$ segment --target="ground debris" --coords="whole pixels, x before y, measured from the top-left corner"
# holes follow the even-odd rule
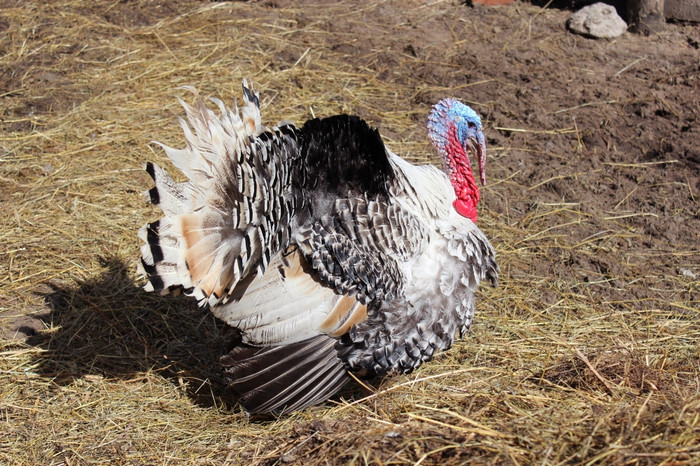
[[[689,463],[697,456],[700,433],[699,305],[700,157],[700,85],[697,52],[700,30],[687,24],[668,24],[663,34],[647,37],[625,34],[612,41],[594,41],[565,31],[567,12],[518,2],[491,8],[459,2],[390,1],[329,2],[325,1],[207,2],[192,0],[105,3],[58,0],[50,2],[3,2],[0,17],[0,211],[0,256],[4,260],[0,283],[0,464],[45,464],[454,464]],[[175,119],[180,111],[176,97],[189,98],[178,86],[196,85],[202,93],[232,103],[245,76],[259,89],[266,124],[346,112],[360,115],[380,130],[392,150],[418,162],[436,161],[424,131],[429,106],[448,95],[465,101],[481,114],[488,145],[489,184],[483,188],[478,222],[496,248],[501,271],[498,289],[481,289],[473,328],[450,350],[413,373],[370,382],[368,391],[352,387],[326,404],[278,418],[248,418],[226,392],[217,361],[226,339],[211,313],[182,297],[162,297],[144,293],[136,269],[139,227],[157,215],[140,194],[152,186],[141,165],[148,160],[169,163],[152,139],[179,147],[185,144]]]

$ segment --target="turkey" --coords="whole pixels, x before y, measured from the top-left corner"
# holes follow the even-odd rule
[[[193,106],[181,101],[187,117],[179,120],[187,142],[184,150],[161,145],[172,163],[188,180],[178,183],[155,163],[144,166],[156,185],[146,194],[165,216],[140,228],[142,272],[147,278],[146,290],[166,293],[183,290],[238,332],[240,342],[220,359],[229,385],[246,412],[279,414],[319,403],[337,393],[352,376],[366,378],[393,373],[408,373],[452,345],[455,336],[467,331],[473,319],[477,286],[487,277],[495,287],[499,270],[492,245],[475,224],[480,193],[467,154],[477,157],[482,185],[485,181],[485,140],[480,119],[471,108],[454,99],[444,99],[432,107],[427,122],[428,135],[443,163],[443,170],[430,165],[414,166],[387,149],[378,132],[357,116],[342,115],[309,120],[300,128],[286,121],[272,127],[263,127],[258,93],[243,80],[243,104],[229,109],[219,99],[210,99],[216,113],[197,95]]]

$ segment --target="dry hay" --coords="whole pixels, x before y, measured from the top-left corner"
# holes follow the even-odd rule
[[[673,140],[674,147],[629,136],[638,121],[625,122],[622,115],[689,118],[697,114],[697,67],[681,65],[685,48],[697,43],[697,31],[677,25],[650,45],[630,36],[619,40],[626,52],[568,36],[560,28],[566,13],[517,5],[489,10],[442,2],[378,2],[289,6],[282,2],[62,2],[0,2],[0,43],[0,186],[3,270],[0,289],[0,464],[163,464],[488,463],[676,463],[698,461],[700,429],[698,290],[698,248],[680,228],[675,242],[668,244],[666,220],[697,227],[697,173],[664,184],[645,180],[654,170],[697,157]],[[226,338],[218,322],[186,300],[145,295],[135,274],[137,227],[157,215],[138,194],[150,185],[140,166],[148,159],[168,165],[150,139],[176,145],[183,143],[176,123],[178,86],[195,85],[203,94],[233,100],[244,76],[255,80],[268,122],[350,112],[371,120],[395,151],[420,162],[430,152],[422,125],[430,103],[449,93],[471,102],[485,117],[491,163],[479,223],[496,246],[502,270],[500,288],[483,290],[474,330],[450,350],[411,375],[394,377],[344,393],[341,399],[276,420],[250,420],[225,396],[216,361]],[[554,109],[545,120],[536,109],[548,105],[529,82],[533,69],[566,60],[565,51],[585,45],[600,55],[613,50],[609,89],[573,91],[571,99],[552,97]],[[659,93],[636,97],[646,72],[662,69],[672,86],[689,86],[686,98],[674,101],[662,79]],[[643,189],[630,188],[600,211],[588,205],[605,194],[603,184],[634,177]],[[667,212],[663,205],[637,209],[648,186],[675,200]],[[634,47],[676,48],[678,61],[639,54]],[[612,139],[601,142],[595,125],[588,118],[605,120]],[[651,158],[637,159],[632,144],[647,144]],[[631,91],[617,89],[620,75],[628,73]],[[580,167],[607,145],[597,165]],[[575,71],[585,80],[598,79],[584,67]],[[693,126],[683,131],[698,140]],[[523,101],[535,110],[522,113]],[[576,191],[583,182],[592,192]]]

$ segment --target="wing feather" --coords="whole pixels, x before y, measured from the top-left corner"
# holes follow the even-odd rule
[[[232,294],[237,299],[211,309],[215,315],[233,327],[241,329],[244,343],[256,346],[272,345],[277,346],[297,342],[322,334],[338,337],[347,331],[349,327],[367,318],[367,306],[359,302],[356,298],[341,294],[325,284],[316,272],[306,261],[298,248],[291,248],[287,253],[275,256],[264,274],[255,276],[248,282],[241,284],[241,288]]]
[[[224,367],[232,389],[239,397],[239,402],[249,413],[272,412],[281,413],[303,408],[324,401],[342,388],[349,379],[343,364],[337,357],[334,350],[335,340],[326,336],[317,336],[305,340],[280,346],[266,347],[256,347],[244,344],[235,347],[229,354],[222,357],[221,362]]]
[[[379,300],[391,300],[402,294],[410,272],[407,267],[408,260],[417,255],[425,248],[427,233],[424,223],[398,205],[369,199],[364,196],[337,200],[329,213],[298,231],[294,238],[304,256],[318,274],[322,281],[339,293],[353,297],[364,304]]]

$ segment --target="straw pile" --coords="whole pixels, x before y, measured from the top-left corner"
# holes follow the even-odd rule
[[[0,464],[292,464],[623,463],[682,463],[700,458],[700,400],[698,298],[700,266],[697,238],[698,180],[690,147],[698,138],[697,55],[697,32],[679,25],[659,39],[624,38],[614,47],[567,36],[561,27],[566,14],[516,4],[490,10],[443,2],[299,2],[94,2],[62,0],[51,2],[0,2],[0,258]],[[230,103],[239,96],[242,77],[252,78],[260,92],[267,122],[347,112],[360,115],[378,127],[393,150],[414,161],[429,161],[424,122],[430,103],[450,94],[469,102],[484,116],[489,143],[489,185],[484,191],[479,223],[496,247],[502,271],[500,288],[482,290],[475,326],[455,347],[412,374],[372,382],[371,391],[350,389],[340,399],[275,420],[249,420],[227,396],[218,372],[218,353],[227,340],[218,321],[186,299],[145,295],[135,271],[138,227],[158,215],[139,194],[151,185],[140,166],[149,159],[170,166],[151,139],[179,147],[184,142],[174,116],[180,113],[175,97],[191,98],[176,87],[187,84]],[[664,138],[648,140],[634,129],[662,118],[670,122]],[[664,184],[654,170],[677,170],[678,177]],[[610,195],[610,184],[637,186]],[[650,91],[649,72],[661,76]],[[587,83],[577,90],[563,89],[573,82]]]

